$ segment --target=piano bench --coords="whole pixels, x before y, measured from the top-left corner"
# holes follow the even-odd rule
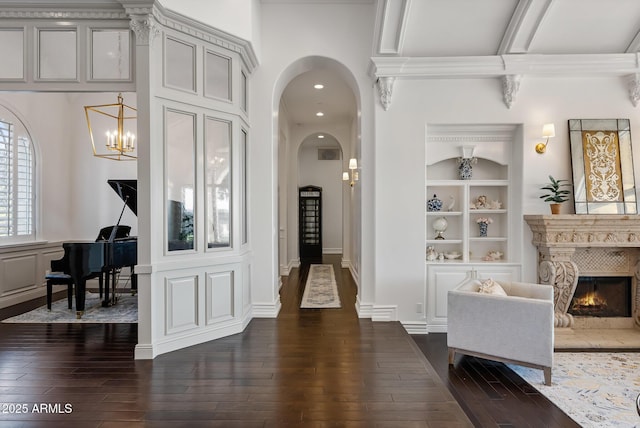
[[[52,301],[53,285],[67,285],[68,308],[72,310],[73,286],[73,280],[71,276],[67,274],[60,272],[51,272],[45,276],[46,281],[47,285],[47,308],[51,310]]]

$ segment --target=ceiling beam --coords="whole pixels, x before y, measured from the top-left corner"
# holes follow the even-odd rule
[[[378,11],[379,18],[377,54],[382,55],[398,55],[402,50],[406,26],[406,22],[409,12],[411,0],[384,0],[380,3],[383,7]]]
[[[628,53],[636,53],[640,51],[640,31],[638,31],[638,32],[628,47],[626,51]]]
[[[519,53],[528,53],[532,42],[549,10],[554,0],[519,0],[515,10],[509,23],[506,30],[497,52],[497,55]]]

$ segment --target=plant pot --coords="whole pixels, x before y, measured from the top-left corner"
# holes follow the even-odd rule
[[[554,204],[550,204],[551,212],[553,214],[558,214],[560,213],[560,209],[561,205],[560,203],[552,203]]]

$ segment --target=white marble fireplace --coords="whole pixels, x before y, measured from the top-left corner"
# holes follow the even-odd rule
[[[527,215],[523,217],[533,232],[532,242],[538,249],[538,279],[540,283],[551,284],[555,289],[555,327],[574,327],[577,321],[568,311],[580,276],[603,277],[631,277],[631,318],[623,319],[621,324],[606,320],[595,319],[593,324],[601,328],[611,325],[618,327],[640,325],[640,288],[638,284],[640,277],[640,216],[622,215]],[[581,325],[585,324],[581,317]]]

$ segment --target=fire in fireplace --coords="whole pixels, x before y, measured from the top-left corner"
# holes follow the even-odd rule
[[[631,317],[631,299],[632,277],[580,277],[572,300],[568,312],[573,315],[578,316],[607,317]]]

